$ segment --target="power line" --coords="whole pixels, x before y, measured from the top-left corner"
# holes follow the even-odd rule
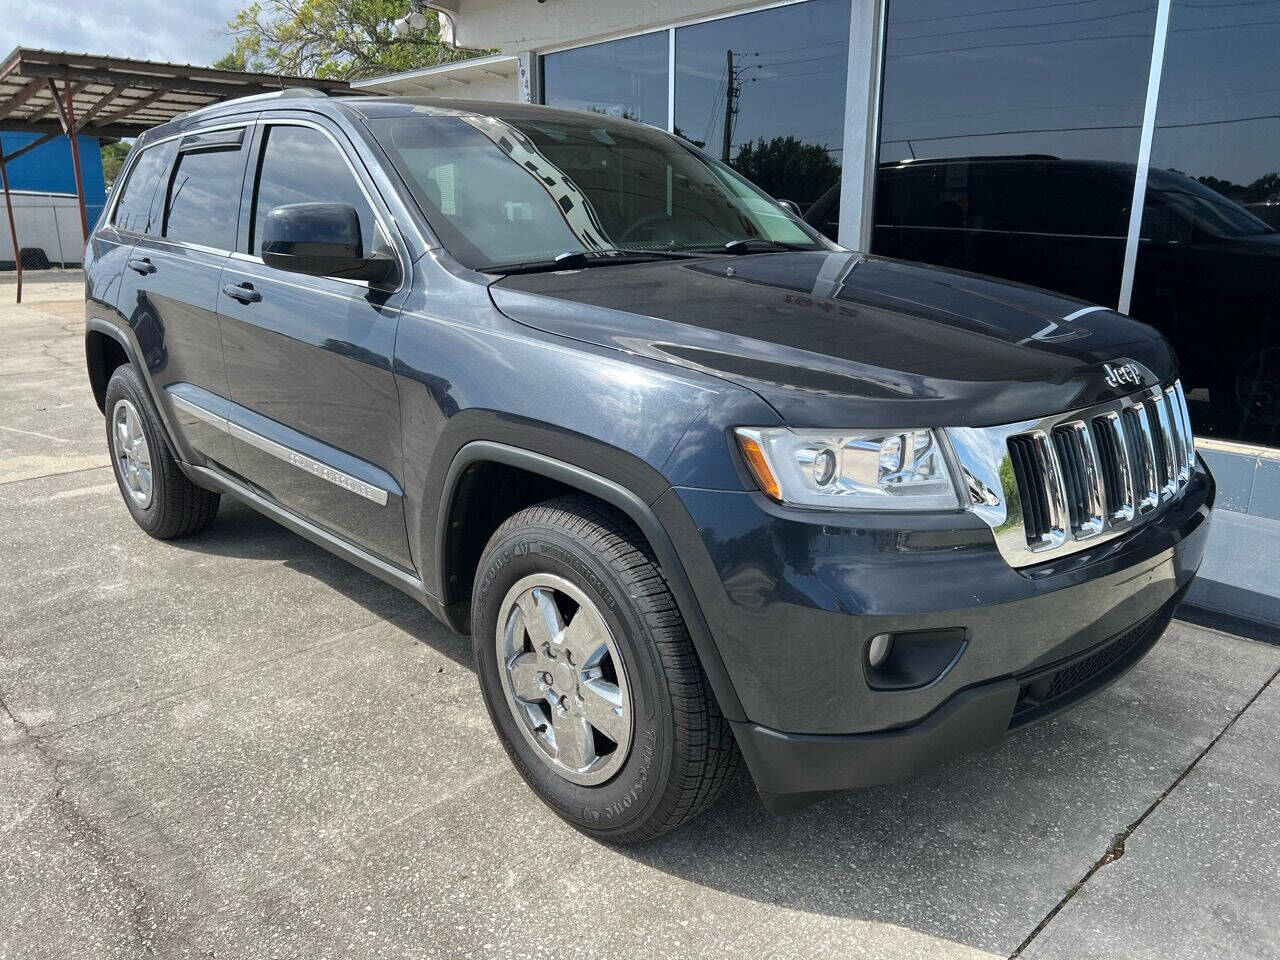
[[[907,138],[881,140],[882,143],[899,143],[961,139],[970,138],[1055,133],[1104,131],[1109,130],[1140,130],[1140,124],[1120,124],[1118,125],[1100,125],[1054,128],[1024,129],[970,133],[962,133],[924,137],[914,136]]]
[[[961,139],[971,138],[1036,134],[1141,129],[1139,124],[1121,124],[1119,125],[1104,125],[995,131],[968,133],[959,133],[926,137],[914,136],[908,138],[882,139],[881,143],[899,143]],[[1264,120],[1280,120],[1280,114],[1265,114],[1252,116],[1171,124],[1161,124],[1157,122],[1156,129],[1162,130],[1221,125]]]
[[[826,73],[839,72],[843,69],[840,67],[833,67],[819,70],[796,73],[766,75],[756,77],[748,78],[748,82],[755,82],[760,80],[787,79],[809,76]]]
[[[1142,33],[1140,34],[1107,34],[1069,38],[1057,38],[1046,40],[1017,42],[994,44],[984,44],[955,48],[948,48],[891,54],[886,59],[902,59],[941,54],[991,49],[1012,48],[1116,39],[1135,39],[1151,41],[1153,33]]]
[[[949,37],[981,32],[988,32],[1005,30],[1034,29],[1117,19],[1134,15],[1154,12],[1149,4],[1118,13],[1060,21],[1048,21],[1024,24],[1007,24],[956,31],[945,31],[936,33],[907,36],[890,36],[891,40],[903,41],[945,36]]]
[[[907,20],[889,20],[889,26],[904,24],[935,22],[946,20],[996,15],[1033,10],[1046,9],[1067,6],[1077,6],[1089,3],[1103,2],[1100,0],[1061,0],[1061,2],[1055,2],[1011,8],[998,8],[990,10]]]
[[[842,39],[785,48],[770,48],[763,51],[754,51],[749,54],[743,55],[753,55],[758,56],[764,53],[772,54],[777,53],[782,53],[814,48],[836,44],[847,45],[847,41]],[[1089,2],[1094,2],[1094,0],[1089,0]]]

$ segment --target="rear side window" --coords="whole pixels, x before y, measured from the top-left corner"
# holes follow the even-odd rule
[[[169,189],[165,217],[164,236],[170,239],[194,243],[223,250],[234,250],[243,175],[243,153],[238,142],[229,146],[180,151]]]
[[[176,143],[171,141],[143,151],[134,165],[124,186],[113,220],[114,225],[119,229],[146,234],[159,234],[159,224],[155,200],[158,186],[164,179],[176,149]]]
[[[369,256],[375,242],[376,223],[372,209],[342,154],[328,137],[316,129],[300,126],[280,125],[269,127],[261,155],[250,252],[261,255],[263,228],[268,212],[277,206],[307,202],[343,203],[354,207],[360,219],[364,255]]]

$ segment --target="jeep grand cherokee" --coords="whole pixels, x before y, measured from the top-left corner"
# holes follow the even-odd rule
[[[725,166],[678,137],[624,119],[530,106],[285,93],[202,108],[142,135],[92,237],[86,259],[88,367],[124,503],[143,531],[163,540],[206,528],[224,495],[239,500],[417,598],[450,628],[472,635],[479,679],[496,733],[530,787],[574,827],[618,843],[654,837],[705,810],[744,760],[767,807],[781,812],[848,788],[902,780],[1078,702],[1132,666],[1161,635],[1201,561],[1214,484],[1196,453],[1173,353],[1154,330],[1110,310],[989,278],[862,255],[834,245]]]

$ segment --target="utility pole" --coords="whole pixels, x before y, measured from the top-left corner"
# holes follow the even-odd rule
[[[731,143],[733,119],[738,110],[737,102],[740,91],[735,70],[734,53],[731,49],[726,51],[727,60],[726,87],[726,102],[723,129],[722,153],[721,160],[727,164],[731,161]]]

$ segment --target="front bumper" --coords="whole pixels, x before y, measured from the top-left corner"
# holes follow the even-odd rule
[[[672,489],[654,504],[693,585],[747,720],[735,723],[738,740],[761,793],[773,809],[785,809],[835,791],[910,778],[953,756],[996,744],[1011,729],[1069,707],[1124,673],[1157,641],[1200,564],[1214,492],[1212,477],[1200,462],[1182,495],[1145,524],[1090,551],[1016,571],[1000,555],[985,524],[966,514],[877,517],[802,513],[780,509],[757,493]],[[868,678],[866,642],[877,633],[963,629],[962,651],[936,679],[908,689],[877,689]],[[1055,686],[1050,676],[1070,670]]]
[[[1173,596],[1157,612],[1123,633],[1067,660],[1020,677],[1009,677],[961,690],[923,721],[905,728],[848,736],[788,734],[752,723],[734,723],[735,735],[766,807],[777,814],[794,810],[840,791],[908,780],[957,756],[997,745],[1007,733],[1068,709],[1114,682],[1146,655],[1166,629],[1185,588]]]

